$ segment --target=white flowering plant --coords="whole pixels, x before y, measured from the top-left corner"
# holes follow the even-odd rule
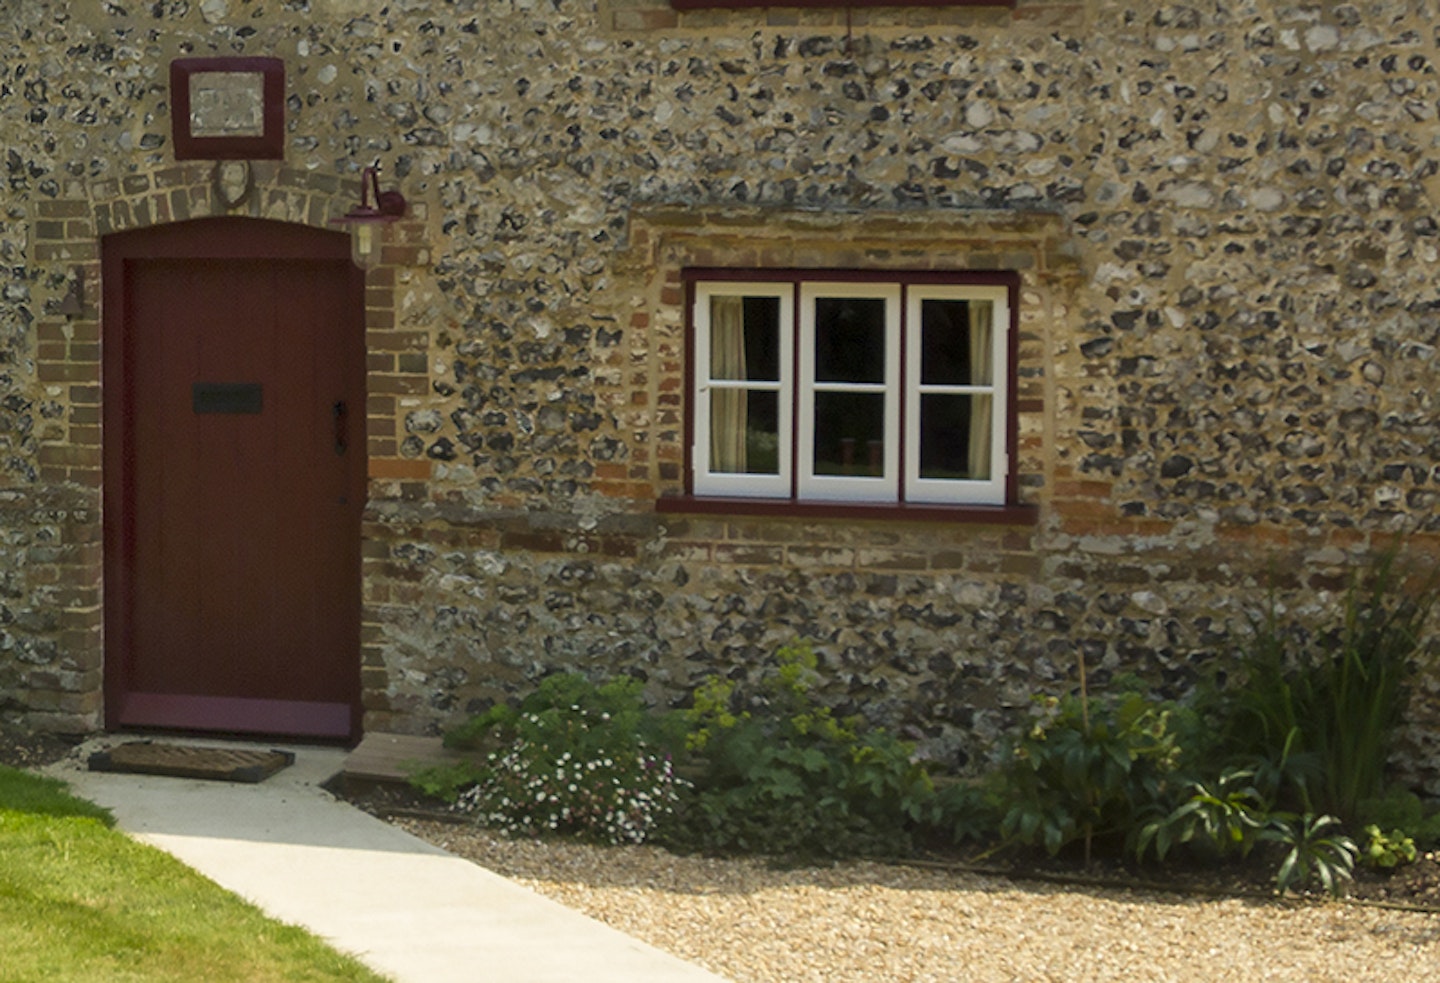
[[[447,743],[483,752],[472,782],[459,789],[454,806],[486,825],[516,835],[568,834],[600,843],[642,843],[673,810],[683,786],[644,709],[638,681],[622,677],[597,687],[578,673],[549,676],[519,707],[497,706],[447,737]]]

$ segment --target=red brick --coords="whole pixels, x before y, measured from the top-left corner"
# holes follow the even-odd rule
[[[431,461],[421,460],[371,458],[368,463],[368,474],[371,479],[403,479],[407,478],[427,480],[431,477]]]
[[[42,464],[75,467],[99,466],[100,456],[98,447],[83,447],[50,445],[41,447],[38,453],[38,458]]]
[[[1058,499],[1071,499],[1075,498],[1094,499],[1104,499],[1109,497],[1113,490],[1113,485],[1108,482],[1089,480],[1064,480],[1054,482],[1054,496]]]
[[[596,481],[594,490],[603,495],[613,498],[648,499],[654,497],[654,488],[648,482]]]
[[[42,362],[36,365],[36,377],[43,382],[92,382],[98,378],[98,365],[94,363]]]
[[[400,353],[408,351],[427,351],[429,346],[429,338],[427,333],[422,331],[368,330],[366,336],[367,349]],[[389,327],[388,324],[381,327]]]
[[[618,10],[614,12],[614,29],[622,31],[640,31],[670,29],[677,27],[679,20],[677,12],[666,9]]]
[[[74,200],[41,200],[38,204],[38,215],[43,218],[83,218],[89,216],[89,206],[87,202]]]
[[[392,375],[372,374],[369,379],[369,385],[371,392],[383,394],[418,395],[424,394],[428,388],[428,381],[424,376],[404,375]]]

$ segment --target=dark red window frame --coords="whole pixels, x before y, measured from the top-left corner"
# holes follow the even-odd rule
[[[888,7],[960,7],[983,6],[1005,8],[1013,8],[1017,0],[670,0],[671,8],[679,10],[722,9],[739,9],[769,7],[784,8],[831,8]]]
[[[687,268],[682,270],[686,329],[684,441],[684,496],[658,498],[655,505],[658,512],[714,514],[786,516],[801,518],[883,518],[970,523],[1033,524],[1039,517],[1035,506],[1018,503],[1018,356],[1020,275],[1010,271],[867,270],[811,268]],[[1005,482],[1005,503],[996,505],[887,502],[850,502],[704,496],[694,495],[694,439],[695,337],[694,306],[697,282],[734,281],[794,283],[798,291],[801,282],[878,283],[1004,286],[1010,293],[1007,345],[1006,452],[1008,467]]]

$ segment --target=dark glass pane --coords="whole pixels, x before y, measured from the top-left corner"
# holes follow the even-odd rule
[[[774,297],[711,297],[710,342],[711,378],[778,382],[780,367],[780,326],[779,299]]]
[[[779,474],[779,397],[777,392],[734,389],[711,389],[711,457],[710,470],[714,473]]]
[[[877,393],[851,393],[817,392],[815,396],[815,428],[814,473],[820,475],[878,476],[883,474],[885,428],[884,413],[884,395]]]
[[[990,477],[992,396],[926,394],[920,398],[920,444],[919,474],[922,479],[986,479]]]
[[[817,381],[884,382],[885,368],[885,300],[872,298],[822,298],[815,300],[815,377]]]
[[[927,299],[921,303],[921,383],[929,385],[967,385],[972,383],[970,326],[969,321],[970,305],[967,301]]]
[[[745,302],[745,331],[747,371],[746,378],[750,380],[780,381],[780,299],[775,297],[746,297]]]

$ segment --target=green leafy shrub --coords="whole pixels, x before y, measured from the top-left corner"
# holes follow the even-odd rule
[[[910,848],[912,832],[921,825],[943,825],[946,812],[924,765],[915,759],[914,747],[883,730],[867,730],[858,718],[839,719],[813,696],[817,659],[810,647],[802,643],[779,649],[774,669],[762,678],[755,709],[737,711],[733,683],[713,678],[695,690],[693,705],[684,715],[688,726],[687,749],[693,756],[695,788],[666,824],[663,840],[679,850],[835,856],[862,853],[900,854]]]
[[[1359,857],[1365,866],[1378,869],[1387,870],[1406,864],[1413,863],[1418,855],[1414,841],[1401,830],[1396,829],[1387,834],[1382,832],[1380,828],[1372,824],[1365,828],[1365,846]]]
[[[468,761],[460,761],[420,768],[409,775],[409,783],[424,795],[452,804],[456,802],[461,792],[476,784],[485,773],[479,764]]]
[[[1363,800],[1358,804],[1359,821],[1370,825],[1397,830],[1412,839],[1419,849],[1430,849],[1440,845],[1440,811],[1427,812],[1425,806],[1417,795],[1401,786],[1395,785],[1387,789],[1383,796]]]
[[[1016,745],[1002,773],[1007,805],[1000,832],[1011,843],[1044,847],[1052,856],[1072,842],[1084,841],[1087,861],[1096,837],[1119,837],[1126,841],[1138,836],[1145,821],[1170,809],[1170,785],[1182,752],[1170,729],[1171,709],[1153,704],[1138,693],[1127,693],[1112,703],[1073,696],[1044,701],[1045,714]]]
[[[1222,857],[1235,855],[1247,857],[1270,819],[1267,803],[1255,786],[1253,772],[1241,768],[1224,771],[1213,783],[1190,782],[1190,797],[1168,815],[1153,820],[1142,827],[1136,843],[1136,859],[1143,859],[1152,845],[1157,859],[1163,862],[1172,846],[1185,845]]]
[[[1350,880],[1357,857],[1365,859],[1334,817],[1271,811],[1268,800],[1255,785],[1253,771],[1230,768],[1212,783],[1192,782],[1190,798],[1165,818],[1146,824],[1137,843],[1137,857],[1142,858],[1152,843],[1158,860],[1163,861],[1172,845],[1183,844],[1219,858],[1248,857],[1258,844],[1279,844],[1279,863],[1273,879],[1280,894],[1292,887],[1302,888],[1317,880],[1329,894],[1339,895],[1343,882]],[[1384,839],[1377,847],[1374,836],[1367,849],[1374,852],[1377,865],[1389,858],[1387,851],[1403,851],[1403,845]]]
[[[683,782],[675,775],[669,754],[649,741],[657,726],[645,711],[638,682],[621,677],[597,687],[578,673],[549,676],[518,708],[500,704],[450,734],[449,745],[478,751],[483,756],[475,766],[435,770],[417,775],[417,782],[441,790],[454,789],[456,807],[486,825],[519,835],[565,833],[605,843],[642,843],[676,805]]]
[[[996,835],[1003,817],[1001,804],[1005,801],[999,782],[992,778],[986,782],[954,781],[936,782],[937,792],[936,799],[925,824],[926,828],[949,840],[951,844],[972,843],[989,843]]]

